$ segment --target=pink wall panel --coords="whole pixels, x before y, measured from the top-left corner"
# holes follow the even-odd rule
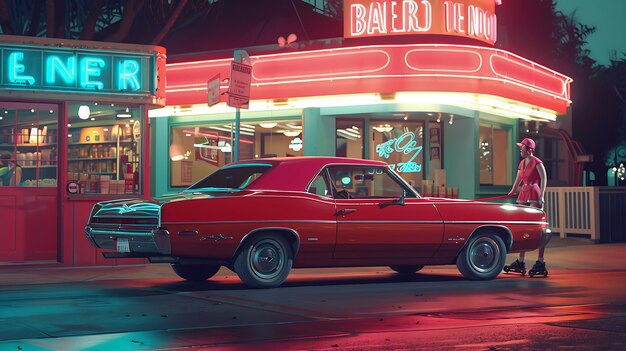
[[[21,258],[22,254],[20,246],[18,243],[18,234],[16,231],[16,196],[12,194],[0,194],[0,262],[17,260]]]

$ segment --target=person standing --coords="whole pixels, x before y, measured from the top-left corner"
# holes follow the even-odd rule
[[[0,186],[19,186],[21,181],[21,169],[13,159],[12,161],[12,155],[8,153],[3,153],[5,154],[0,155]]]
[[[533,155],[535,148],[535,143],[533,139],[525,138],[520,142],[515,144],[520,148],[520,155],[522,159],[518,166],[516,179],[508,196],[514,196],[521,184],[521,189],[518,194],[517,203],[523,205],[530,206],[542,209],[545,202],[544,198],[547,184],[547,177],[545,168],[542,161],[537,157]],[[541,274],[547,275],[544,257],[545,248],[551,237],[550,235],[544,235],[541,239],[538,250],[538,258],[531,271]],[[525,252],[521,251],[517,260],[507,267],[505,271],[512,270],[510,271],[521,272],[523,276],[526,272],[525,265]]]

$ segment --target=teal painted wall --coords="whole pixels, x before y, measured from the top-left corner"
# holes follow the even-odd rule
[[[336,131],[336,122],[334,116],[324,116],[320,114],[320,108],[305,108],[303,111],[304,151],[304,156],[335,156],[336,152],[336,143],[335,139]]]
[[[154,118],[150,120],[151,153],[150,157],[151,161],[150,169],[151,173],[151,196],[153,197],[162,195],[168,192],[169,184],[169,139],[169,118],[162,117],[160,118]]]
[[[479,142],[479,122],[478,115],[475,111],[473,116],[455,116],[454,124],[450,124],[442,121],[444,127],[443,136],[443,141],[444,155],[443,164],[446,171],[446,187],[458,187],[459,191],[459,198],[464,199],[474,199],[477,191],[479,171],[478,166],[478,154],[477,149]]]

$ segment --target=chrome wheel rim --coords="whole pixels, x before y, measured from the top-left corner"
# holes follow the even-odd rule
[[[281,274],[282,271],[285,264],[284,251],[280,243],[272,239],[264,239],[255,244],[255,245],[251,251],[250,258],[250,265],[254,274],[260,278],[265,280],[274,278]]]
[[[469,263],[474,270],[481,273],[485,273],[493,270],[498,264],[501,252],[500,253],[500,248],[495,240],[487,237],[481,237],[473,243],[469,251]]]

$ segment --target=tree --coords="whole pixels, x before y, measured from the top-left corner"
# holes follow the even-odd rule
[[[158,45],[169,32],[207,14],[218,0],[67,0],[63,1],[49,0],[0,0],[0,31],[4,34],[117,42],[125,42]]]
[[[595,28],[579,22],[575,12],[568,14],[556,11],[554,0],[507,0],[498,9],[498,15],[502,28],[498,46],[521,55],[569,76],[574,80],[571,87],[572,101],[573,137],[582,143],[586,151],[594,155],[594,162],[587,167],[596,174],[597,184],[606,184],[607,156],[626,136],[625,106],[623,99],[626,94],[626,66],[623,60],[619,61],[615,60],[610,67],[599,66],[589,56],[589,52],[585,47],[588,36],[594,32]]]

